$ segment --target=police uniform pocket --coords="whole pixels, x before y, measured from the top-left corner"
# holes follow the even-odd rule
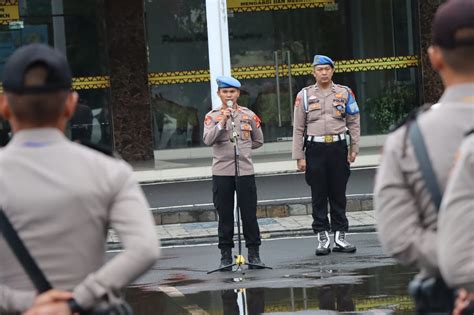
[[[251,135],[252,127],[250,124],[246,123],[242,124],[241,125],[241,139],[245,141],[251,139]]]
[[[309,122],[314,121],[315,121],[321,118],[322,107],[320,103],[311,103],[313,104],[309,104],[308,109],[307,118]]]
[[[344,119],[346,115],[346,111],[345,100],[343,99],[337,99],[337,98],[333,100],[333,117],[337,119]]]

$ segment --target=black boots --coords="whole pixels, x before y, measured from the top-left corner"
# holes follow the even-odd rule
[[[356,247],[348,242],[346,239],[346,236],[344,231],[336,231],[334,237],[334,243],[333,252],[353,253],[356,252]]]
[[[322,231],[317,233],[318,243],[315,254],[318,256],[325,255],[329,254],[331,252],[329,235],[328,231]]]
[[[232,266],[229,266],[233,264],[232,253],[232,249],[230,248],[221,248],[221,259],[219,268],[224,268],[219,271],[232,271]]]
[[[221,248],[221,259],[219,267],[220,271],[232,271],[233,258],[232,257],[232,248]],[[253,266],[252,265],[256,265],[265,266],[265,264],[261,261],[259,253],[259,247],[248,247],[248,257],[249,269],[262,269],[265,267]]]
[[[261,261],[259,253],[259,247],[249,247],[248,250],[248,257],[249,269],[263,269],[263,267],[255,266],[251,265],[253,264],[263,266],[265,266],[265,264]]]

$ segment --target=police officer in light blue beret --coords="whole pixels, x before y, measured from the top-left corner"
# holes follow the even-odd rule
[[[216,83],[217,81],[218,88],[235,88],[240,89],[241,85],[241,83],[236,79],[232,77],[228,76],[220,76],[216,78]]]
[[[253,150],[263,145],[263,135],[260,124],[261,120],[254,112],[245,107],[239,106],[237,102],[240,95],[241,83],[236,79],[229,76],[221,76],[216,79],[218,87],[218,95],[221,101],[221,106],[209,112],[206,116],[204,123],[203,142],[207,145],[212,146],[213,152],[213,163],[212,167],[213,179],[213,199],[215,207],[219,215],[218,231],[219,239],[218,247],[221,251],[221,260],[220,265],[221,271],[230,271],[233,260],[232,255],[234,228],[234,202],[235,180],[234,143],[232,121],[235,127],[239,152],[239,205],[242,218],[243,232],[248,253],[249,268],[258,269],[264,265],[260,259],[259,248],[261,244],[260,233],[256,215],[257,196],[253,164],[251,156]]]
[[[323,55],[315,55],[313,62],[313,74],[316,80],[315,84],[304,88],[297,95],[294,108],[294,121],[292,158],[297,160],[297,167],[299,171],[305,171],[305,177],[307,184],[311,187],[312,201],[313,230],[318,238],[316,255],[326,255],[331,252],[329,231],[334,232],[334,244],[331,251],[350,253],[356,252],[356,247],[347,241],[346,236],[349,226],[346,214],[346,187],[350,172],[350,163],[354,162],[359,151],[360,125],[359,109],[353,93],[349,87],[333,83],[332,79],[335,69],[335,63],[330,57]],[[350,131],[351,141],[349,147],[346,141],[347,137],[346,129]],[[328,218],[328,203],[329,207],[331,223]]]
[[[333,60],[329,57],[324,55],[315,55],[314,58],[312,66],[321,65],[330,65],[334,70],[334,64]]]

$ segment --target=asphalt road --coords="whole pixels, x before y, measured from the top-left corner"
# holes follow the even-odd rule
[[[306,237],[264,240],[261,249],[261,257],[264,263],[274,268],[270,270],[246,270],[247,266],[243,272],[218,272],[207,275],[207,272],[217,267],[219,263],[220,254],[216,244],[197,246],[163,248],[162,257],[148,273],[137,281],[138,285],[147,286],[157,284],[179,286],[182,293],[187,294],[210,290],[217,288],[224,289],[239,287],[243,284],[247,287],[268,287],[273,288],[294,286],[296,287],[311,286],[316,283],[325,284],[350,281],[357,282],[358,276],[355,270],[394,264],[393,260],[384,255],[377,239],[376,233],[348,234],[348,240],[357,246],[357,252],[353,254],[335,253],[325,256],[315,256],[316,236]],[[233,279],[237,277],[243,277],[242,282],[236,284]],[[243,245],[243,256],[247,256],[246,250]],[[237,245],[232,254],[236,255]]]
[[[414,271],[396,265],[394,261],[383,254],[375,233],[349,234],[349,239],[359,248],[355,254],[332,253],[327,256],[314,256],[316,237],[264,240],[261,249],[261,256],[266,264],[274,268],[270,270],[247,270],[245,266],[238,272],[218,272],[207,275],[208,271],[218,266],[219,252],[216,245],[164,248],[162,257],[152,269],[127,290],[127,299],[133,306],[137,315],[156,314],[259,314],[266,310],[286,310],[285,314],[294,314],[298,310],[303,310],[302,314],[334,314],[313,312],[319,309],[349,310],[375,308],[387,308],[407,310],[396,314],[411,314],[412,306],[411,301],[406,292],[407,282],[414,276]],[[242,312],[243,307],[239,299],[244,288],[249,309],[255,307],[261,311]],[[377,314],[391,313],[378,311]]]
[[[211,180],[197,180],[182,182],[145,184],[141,186],[152,208],[157,208],[176,207],[194,205],[210,205],[212,202],[212,184]],[[303,173],[292,173],[279,175],[259,176],[256,179],[259,202],[287,199],[310,198],[310,189],[305,182]],[[374,179],[376,168],[365,168],[361,169],[353,169],[349,181],[347,191],[347,195],[358,194],[371,194],[373,191]]]

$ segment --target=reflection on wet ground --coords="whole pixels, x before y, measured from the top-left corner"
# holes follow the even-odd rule
[[[179,291],[180,287],[193,284],[201,280],[194,280],[173,278],[159,285],[145,285],[129,288],[126,293],[126,297],[132,306],[136,315],[165,314],[222,314],[226,315],[243,314],[329,314],[338,312],[348,314],[414,314],[414,305],[407,293],[406,285],[416,272],[397,265],[392,265],[359,270],[345,275],[357,280],[333,284],[314,287],[268,288],[252,288],[233,290],[216,290],[184,295]],[[241,282],[244,288],[246,279],[234,279]],[[329,271],[326,276],[332,277]]]

